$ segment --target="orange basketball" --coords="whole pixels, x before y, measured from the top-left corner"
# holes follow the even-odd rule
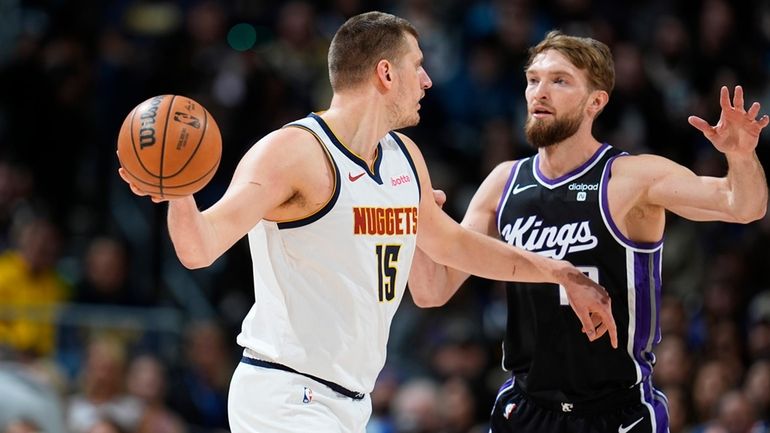
[[[142,191],[166,199],[171,199],[190,195],[200,190],[211,180],[221,161],[222,145],[221,135],[215,120],[203,106],[189,98],[177,95],[160,95],[151,98],[136,106],[125,119],[119,132],[117,150],[120,164],[134,185]]]

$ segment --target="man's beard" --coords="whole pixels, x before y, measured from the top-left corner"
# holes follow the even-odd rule
[[[561,118],[555,118],[550,122],[533,118],[529,113],[525,128],[525,135],[528,142],[537,149],[547,147],[561,142],[574,135],[580,127],[582,120],[582,114],[580,110],[577,110],[574,116],[568,116]]]
[[[399,101],[403,101],[408,100],[406,94],[403,90],[399,90],[398,95],[399,95],[398,99],[390,104],[387,108],[392,124],[392,129],[396,129],[405,128],[417,125],[420,120],[419,112],[414,112],[406,111],[403,107],[399,106]]]

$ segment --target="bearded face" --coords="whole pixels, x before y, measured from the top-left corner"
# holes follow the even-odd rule
[[[547,147],[561,142],[574,135],[580,127],[583,118],[582,109],[579,108],[563,116],[552,116],[548,118],[536,118],[529,112],[525,126],[525,135],[528,142],[536,149]]]

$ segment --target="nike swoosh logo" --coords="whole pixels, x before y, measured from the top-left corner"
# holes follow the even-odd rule
[[[521,187],[518,183],[514,187],[512,194],[515,195],[523,191],[537,186],[537,184],[532,184]]]
[[[631,424],[629,426],[625,427],[621,424],[618,428],[618,433],[626,433],[643,420],[643,417],[637,420]]]
[[[366,173],[364,172],[363,172],[359,174],[355,176],[353,176],[350,172],[348,176],[348,177],[351,182],[354,182],[360,178]]]

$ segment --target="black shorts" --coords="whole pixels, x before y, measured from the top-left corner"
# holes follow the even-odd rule
[[[526,395],[513,379],[509,379],[501,388],[492,410],[490,425],[490,433],[653,433],[668,433],[668,416],[665,397],[648,384],[646,387],[641,384],[619,394],[600,400],[587,403],[551,402],[536,400]]]

